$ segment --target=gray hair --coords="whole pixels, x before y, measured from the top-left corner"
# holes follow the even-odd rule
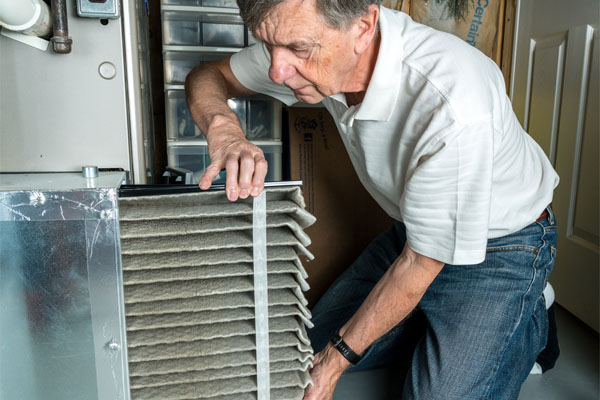
[[[359,17],[365,14],[368,8],[371,4],[379,4],[382,0],[316,0],[317,8],[329,26],[336,29],[346,29]],[[274,8],[287,0],[237,0],[238,5],[242,19],[252,32],[256,31],[262,22]]]

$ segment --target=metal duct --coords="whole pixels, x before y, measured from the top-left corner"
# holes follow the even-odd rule
[[[126,177],[124,172],[102,172],[94,179],[83,178],[80,173],[28,174],[0,174],[0,339],[0,399],[37,400],[53,399],[104,400],[129,399],[127,363],[125,351],[125,333],[118,230],[117,189]]]

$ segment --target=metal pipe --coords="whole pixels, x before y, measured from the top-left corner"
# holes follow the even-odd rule
[[[69,54],[71,51],[72,40],[68,35],[68,24],[67,15],[66,0],[52,0],[51,4],[53,16],[53,29],[54,35],[51,39],[53,46],[54,52],[61,54]]]
[[[94,178],[98,177],[98,167],[96,166],[83,166],[82,169],[82,173],[83,177],[88,178]]]
[[[0,26],[12,31],[19,32],[27,35],[44,37],[51,32],[51,24],[50,11],[48,5],[41,0],[0,0]]]

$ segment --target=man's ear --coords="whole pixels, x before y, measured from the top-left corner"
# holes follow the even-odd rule
[[[375,4],[371,4],[368,8],[367,12],[357,19],[354,26],[357,34],[355,45],[355,51],[357,54],[361,54],[368,48],[376,33],[377,29],[379,14],[379,7]]]

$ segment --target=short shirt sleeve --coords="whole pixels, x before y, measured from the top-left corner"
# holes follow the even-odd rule
[[[260,42],[252,46],[245,48],[231,57],[230,64],[233,73],[242,85],[255,92],[260,93],[276,98],[289,106],[294,104],[298,101],[291,90],[284,85],[278,84],[270,80],[268,73],[270,65],[270,56],[263,43]]]
[[[400,205],[402,218],[406,226],[407,242],[410,248],[418,253],[448,264],[462,265],[477,264],[484,260],[486,249],[489,223],[493,172],[494,136],[492,121],[488,120],[469,124],[459,128],[430,145],[424,154],[418,155],[418,161],[405,186]]]

